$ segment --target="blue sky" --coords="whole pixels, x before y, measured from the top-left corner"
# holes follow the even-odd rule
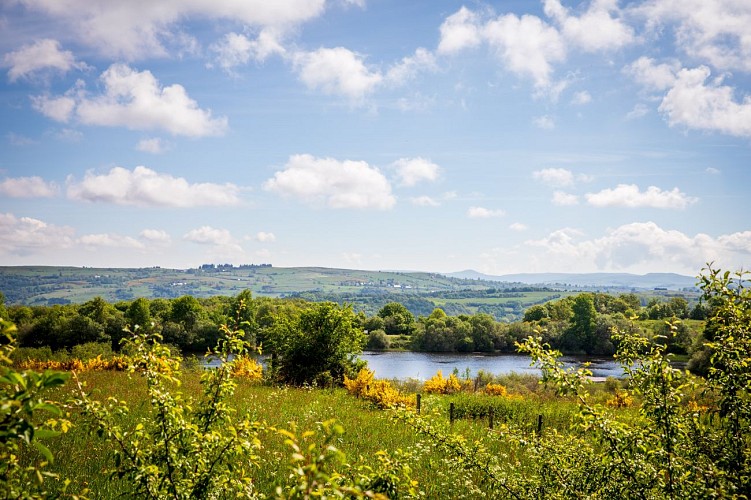
[[[490,274],[525,272],[674,272],[696,275],[708,260],[730,270],[751,265],[751,224],[747,216],[751,170],[751,4],[747,0],[545,1],[478,2],[377,0],[180,0],[113,2],[106,0],[18,0],[0,6],[0,261],[4,265],[53,265],[188,268],[211,262],[452,272],[470,268]]]

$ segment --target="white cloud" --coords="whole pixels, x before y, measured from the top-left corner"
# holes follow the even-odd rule
[[[197,244],[222,246],[235,244],[235,241],[228,230],[215,228],[208,226],[202,226],[186,233],[183,237],[186,240]]]
[[[716,131],[735,136],[751,137],[751,94],[743,96],[741,102],[735,101],[733,88],[721,84],[721,79],[716,79],[708,84],[706,82],[710,75],[709,68],[703,66],[693,69],[682,69],[678,74],[674,86],[668,91],[659,107],[659,111],[665,114],[670,126],[681,125],[695,129]]]
[[[673,28],[677,47],[693,58],[704,61],[721,70],[740,70],[746,72],[751,71],[751,34],[748,29],[751,24],[751,3],[745,0],[727,0],[717,1],[695,0],[650,0],[632,10],[646,19],[648,27],[653,27],[656,32],[662,32],[666,26]]]
[[[40,220],[28,217],[18,217],[9,213],[0,213],[0,253],[17,256],[24,256],[37,253],[45,250],[67,248],[73,244],[74,229],[70,227],[48,224]]]
[[[475,47],[481,44],[480,21],[479,16],[475,13],[463,6],[460,10],[448,17],[442,24],[440,28],[440,32],[441,36],[437,51],[442,54],[452,54],[467,48]]]
[[[166,151],[168,147],[161,138],[149,138],[147,139],[142,139],[137,143],[136,148],[139,151],[146,152],[154,154],[160,154]]]
[[[624,73],[630,76],[639,84],[651,90],[658,91],[663,91],[668,89],[673,86],[676,80],[676,74],[680,69],[680,64],[676,61],[672,61],[668,63],[663,63],[657,64],[654,59],[643,56],[624,68]]]
[[[151,229],[145,229],[138,234],[140,238],[147,241],[151,243],[163,245],[169,244],[171,242],[171,238],[168,233],[163,230]]]
[[[260,61],[266,60],[269,56],[277,54],[282,55],[286,52],[280,42],[278,33],[272,29],[265,29],[260,32],[255,40],[251,40],[245,35],[232,32],[227,34],[218,42],[211,46],[210,50],[216,54],[216,61],[219,66],[226,71],[231,72],[236,66],[245,65],[251,60]]]
[[[561,191],[555,191],[551,200],[554,205],[561,206],[573,206],[578,204],[579,202],[578,196],[568,193]]]
[[[644,116],[649,113],[649,108],[645,105],[641,103],[637,103],[634,107],[630,112],[626,114],[626,119],[631,120],[640,118]]]
[[[572,104],[577,105],[583,105],[587,104],[591,102],[592,98],[590,93],[586,91],[581,91],[576,93],[575,93],[571,101]]]
[[[501,217],[505,215],[505,211],[498,209],[494,210],[482,207],[470,207],[467,211],[467,216],[470,218],[490,218]]]
[[[487,23],[484,27],[482,32],[484,37],[510,71],[518,75],[531,78],[538,89],[550,87],[553,64],[564,60],[566,56],[565,44],[558,31],[535,16],[525,15],[520,18],[513,14],[507,14]]]
[[[551,186],[571,186],[574,182],[574,174],[569,170],[561,168],[549,168],[533,172],[533,178]]]
[[[272,28],[282,30],[289,30],[322,14],[325,8],[325,0],[247,0],[243,1],[229,0],[167,0],[156,2],[113,2],[109,0],[26,0],[22,3],[26,8],[43,14],[55,20],[80,40],[107,56],[129,60],[145,57],[165,56],[172,48],[194,50],[195,41],[186,35],[180,24],[192,20],[223,19],[255,28]]]
[[[261,231],[257,233],[255,237],[257,241],[264,243],[272,243],[276,241],[276,237],[274,233]]]
[[[9,67],[8,76],[9,81],[14,82],[20,78],[28,78],[33,74],[47,69],[55,70],[63,74],[73,69],[86,69],[86,64],[76,61],[71,51],[62,51],[58,41],[51,39],[42,39],[31,44],[23,46],[16,51],[4,55],[4,66]]]
[[[131,237],[110,233],[104,233],[100,234],[90,234],[82,236],[77,241],[87,249],[106,248],[138,249],[140,250],[146,248],[143,243]]]
[[[35,176],[29,177],[7,178],[0,183],[0,194],[8,197],[17,198],[47,198],[56,196],[58,192],[58,186],[51,182],[44,181],[41,177]]]
[[[31,138],[24,135],[11,132],[6,133],[6,137],[9,143],[14,146],[26,146],[37,143]]]
[[[435,57],[431,52],[423,48],[418,48],[413,56],[404,57],[400,62],[392,66],[386,74],[385,78],[387,82],[396,85],[400,85],[415,77],[422,71],[435,71],[437,68]]]
[[[105,94],[91,99],[83,99],[78,103],[76,111],[78,117],[84,124],[108,126],[122,126],[137,130],[163,129],[175,135],[197,137],[223,134],[227,127],[227,117],[213,118],[210,110],[200,109],[195,101],[188,96],[183,86],[178,84],[162,87],[150,71],[137,72],[125,64],[113,64],[102,74],[100,78],[105,87]]]
[[[414,197],[410,199],[411,203],[416,206],[427,207],[433,207],[440,206],[439,202],[427,195],[422,195],[424,196]]]
[[[510,224],[509,229],[510,229],[514,231],[521,232],[528,230],[528,226],[522,223],[517,222]]]
[[[644,207],[666,209],[684,209],[689,205],[695,203],[698,199],[686,195],[677,188],[669,191],[664,191],[655,186],[649,186],[646,191],[642,192],[637,185],[620,184],[615,189],[605,189],[597,193],[589,193],[585,195],[588,203],[595,206],[601,207],[614,206],[618,207],[639,208]]]
[[[57,97],[43,96],[31,96],[32,107],[47,117],[56,121],[67,123],[69,120],[75,108],[76,102],[73,98],[66,96]]]
[[[553,118],[549,116],[545,115],[546,116],[541,116],[534,119],[533,122],[535,125],[537,127],[544,130],[553,130],[555,127],[555,122]]]
[[[391,192],[391,185],[379,170],[362,161],[340,160],[329,158],[317,158],[307,154],[292,155],[284,168],[264,183],[264,189],[289,197],[297,198],[304,202],[314,204],[322,204],[330,208],[391,209],[397,202]]]
[[[402,158],[394,162],[392,166],[396,169],[396,174],[399,179],[400,186],[413,186],[423,181],[434,181],[438,179],[440,171],[440,167],[429,160],[419,157],[415,158]]]
[[[240,202],[238,195],[239,188],[232,184],[196,183],[192,184],[183,178],[160,173],[143,166],[138,166],[133,171],[120,167],[114,167],[108,173],[98,175],[91,171],[87,172],[80,183],[69,177],[68,182],[67,195],[70,199],[94,202],[114,203],[120,205],[177,207],[182,208],[201,206],[222,206],[235,205]]]
[[[717,175],[721,173],[722,172],[718,169],[713,167],[707,167],[705,171],[710,174],[713,175]]]
[[[104,86],[104,94],[90,98],[82,88],[60,97],[38,96],[32,98],[33,107],[55,121],[67,122],[74,112],[80,122],[89,125],[112,126],[121,126],[136,130],[146,130],[161,129],[175,135],[198,137],[223,134],[227,128],[227,117],[213,118],[211,111],[199,108],[196,102],[189,97],[183,86],[178,84],[162,87],[157,79],[148,71],[137,72],[125,64],[113,64],[99,77]]]
[[[384,80],[381,73],[367,68],[361,56],[343,47],[334,48],[321,48],[312,52],[298,52],[292,58],[294,66],[301,80],[308,88],[320,90],[329,95],[341,95],[347,97],[354,103],[359,103],[377,87]]]
[[[585,13],[578,17],[570,15],[569,9],[562,6],[560,0],[544,0],[544,12],[555,21],[561,28],[563,36],[569,41],[585,51],[589,52],[614,50],[634,42],[634,33],[632,28],[617,17],[619,11],[616,0],[593,0]]]
[[[581,232],[568,228],[555,231],[543,239],[526,241],[529,266],[538,270],[576,269],[580,272],[605,271],[616,271],[641,273],[655,271],[695,274],[709,261],[714,261],[717,266],[734,268],[738,262],[746,261],[751,253],[751,230],[713,237],[701,233],[691,236],[676,230],[665,230],[653,222],[634,222],[609,230],[603,236],[585,240]]]

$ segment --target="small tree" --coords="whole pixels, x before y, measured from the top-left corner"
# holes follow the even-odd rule
[[[343,307],[330,302],[309,305],[295,314],[286,314],[276,318],[272,337],[267,344],[273,356],[277,357],[276,362],[279,376],[283,381],[298,385],[314,382],[317,378],[330,379],[337,383],[342,383],[345,374],[354,377],[360,367],[356,361],[356,356],[361,352],[365,337],[362,331],[357,325],[357,318],[350,306]]]

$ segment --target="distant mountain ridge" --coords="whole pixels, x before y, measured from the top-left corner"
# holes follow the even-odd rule
[[[466,270],[461,272],[447,273],[446,276],[464,279],[477,279],[486,281],[507,282],[518,282],[533,285],[567,285],[581,287],[629,288],[644,289],[664,288],[672,290],[695,287],[697,282],[696,277],[670,273],[650,273],[643,275],[624,273],[525,273],[501,275],[488,275],[472,270]]]

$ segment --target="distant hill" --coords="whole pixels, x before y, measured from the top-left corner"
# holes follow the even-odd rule
[[[481,280],[496,282],[517,282],[539,286],[550,286],[593,287],[624,289],[659,289],[678,290],[695,287],[697,281],[695,277],[671,273],[650,273],[643,275],[624,273],[526,273],[502,275],[497,276],[485,274],[470,270],[448,274],[447,276],[458,278]]]

